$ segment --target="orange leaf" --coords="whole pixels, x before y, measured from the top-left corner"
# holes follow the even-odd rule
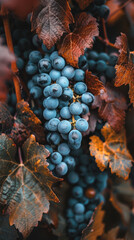
[[[91,140],[90,145],[90,149],[91,155],[96,157],[95,158],[96,162],[101,171],[108,167],[108,163],[111,170],[111,172],[114,173],[120,177],[124,178],[125,180],[128,179],[132,164],[132,157],[129,152],[127,148],[126,137],[126,133],[124,128],[120,133],[116,133],[107,123],[102,129],[102,134],[105,138],[105,142],[104,142],[97,136],[93,136],[89,139]]]
[[[89,91],[93,94],[95,95],[99,95],[104,92],[106,91],[106,90],[103,84],[95,74],[94,76],[91,72],[87,71],[86,72],[86,80],[85,80]]]
[[[9,214],[9,221],[10,225],[16,224],[15,225],[23,235],[25,238],[32,231],[33,227],[38,225],[38,221],[41,221],[43,213],[47,213],[49,209],[49,201],[58,202],[58,199],[54,193],[51,188],[53,183],[55,183],[60,180],[52,175],[52,173],[48,170],[47,166],[49,165],[46,160],[49,155],[48,151],[43,145],[39,145],[36,141],[34,135],[31,135],[22,146],[23,158],[22,158],[20,149],[18,149],[18,161],[16,161],[17,155],[17,149],[12,139],[11,139],[4,134],[0,135],[0,136],[0,180],[1,184],[0,191],[0,199],[3,204],[7,204],[7,211]]]
[[[88,14],[84,12],[82,13],[81,13],[76,21],[74,31],[65,36],[63,40],[61,45],[59,47],[59,54],[61,54],[66,60],[69,64],[75,67],[78,67],[78,59],[81,55],[85,54],[84,53],[85,48],[91,48],[93,44],[93,39],[94,37],[99,35],[98,26],[98,25],[95,18]]]
[[[93,0],[76,0],[76,1],[81,9],[82,10],[83,10],[87,7],[88,7],[91,2],[93,2]]]
[[[115,67],[116,68],[116,72],[115,85],[117,87],[122,86],[124,83],[125,85],[129,84],[129,95],[131,103],[134,105],[134,66],[133,61],[134,57],[133,53],[129,52],[128,50],[127,39],[126,35],[122,33],[121,36],[117,37],[117,39],[115,45],[116,46],[119,48],[120,55],[119,56],[118,62]]]
[[[36,32],[48,49],[49,49],[60,39],[64,32],[70,32],[69,26],[73,21],[73,17],[71,13],[71,10],[67,1],[68,0],[41,0],[39,5],[33,12],[31,20],[32,27],[32,31],[36,30]]]
[[[97,208],[97,209],[94,214],[93,219],[90,225],[90,222],[86,229],[84,229],[81,240],[95,240],[100,236],[103,234],[105,225],[104,225],[103,221],[104,215],[105,214],[103,210],[102,209],[102,204],[104,203],[101,203]]]

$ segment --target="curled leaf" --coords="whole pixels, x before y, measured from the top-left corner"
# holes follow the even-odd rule
[[[95,156],[95,160],[97,164],[101,171],[102,171],[109,166],[111,170],[111,173],[115,173],[116,175],[125,179],[125,180],[128,179],[132,164],[132,157],[129,152],[127,148],[126,138],[126,134],[125,129],[121,129],[123,130],[117,134],[108,124],[104,124],[106,125],[103,127],[101,132],[105,139],[104,143],[98,136],[94,136],[90,137],[91,142],[90,143],[90,151],[92,156]]]

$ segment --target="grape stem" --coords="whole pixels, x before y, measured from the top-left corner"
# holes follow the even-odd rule
[[[6,8],[3,6],[2,5],[1,12],[1,13],[3,21],[4,28],[6,37],[7,45],[10,51],[14,54],[14,50],[13,45],[11,34],[9,22],[8,16],[8,12]],[[21,96],[20,81],[18,75],[17,77],[18,69],[16,63],[16,61],[14,61],[13,63],[12,61],[11,67],[13,74],[13,79],[15,90],[17,102],[17,104],[20,100],[21,102]]]

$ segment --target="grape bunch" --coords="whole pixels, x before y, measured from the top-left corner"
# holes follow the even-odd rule
[[[89,154],[85,154],[81,148],[79,151],[74,153],[75,154],[76,162],[76,168],[69,172],[69,173],[67,177],[69,184],[71,185],[70,196],[68,200],[66,213],[67,223],[67,229],[68,235],[71,239],[76,240],[80,240],[82,231],[86,227],[90,220],[93,214],[94,210],[100,202],[104,202],[104,198],[102,194],[102,191],[106,188],[108,176],[106,172],[100,172],[97,167],[95,163],[93,158]]]
[[[99,53],[93,50],[87,49],[85,50],[85,55],[80,56],[79,61],[79,67],[85,71],[87,69],[95,74],[100,77],[102,75],[106,77],[106,79],[110,81],[111,80],[114,78],[115,78],[115,72],[116,74],[115,66],[117,62],[118,58],[116,54],[113,53],[109,55],[107,53],[103,52]]]
[[[26,70],[27,74],[31,75],[31,79],[28,83],[28,88],[30,89],[30,93],[33,98],[43,102],[43,116],[45,120],[45,130],[48,132],[46,137],[48,145],[47,147],[51,154],[49,159],[50,163],[49,165],[49,169],[54,170],[55,168],[57,174],[61,176],[65,175],[70,167],[75,164],[75,160],[70,154],[72,149],[78,149],[81,147],[82,137],[83,132],[87,131],[88,127],[88,122],[82,117],[89,112],[89,108],[93,101],[94,97],[91,93],[87,91],[87,87],[85,83],[84,84],[85,72],[81,69],[75,69],[71,66],[66,64],[64,57],[59,56],[57,51],[53,48],[48,50],[43,43],[42,48],[45,53],[44,57],[42,59],[42,54],[38,51],[34,51],[30,52],[29,56],[29,60],[26,66]]]
[[[110,11],[108,6],[106,5],[104,4],[106,4],[106,0],[94,0],[89,6],[87,10],[87,11],[93,15],[94,17],[99,18],[104,18],[106,20],[108,18]]]

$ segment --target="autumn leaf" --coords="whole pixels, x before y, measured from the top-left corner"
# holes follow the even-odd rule
[[[104,225],[103,221],[104,215],[105,214],[103,210],[102,209],[102,204],[104,203],[102,203],[97,207],[97,211],[96,209],[94,216],[93,215],[93,219],[91,223],[90,222],[86,229],[84,229],[81,240],[95,240],[100,236],[103,234],[105,225]]]
[[[45,159],[50,155],[43,145],[39,145],[36,141],[34,135],[31,135],[22,146],[23,160],[20,148],[18,149],[19,161],[17,162],[15,158],[17,150],[13,140],[4,134],[0,135],[0,136],[0,179],[1,183],[0,194],[0,201],[7,205],[7,211],[9,214],[9,219],[10,225],[16,224],[15,225],[23,235],[25,237],[30,233],[33,227],[38,225],[38,221],[41,221],[43,213],[47,213],[49,209],[49,201],[53,201],[58,202],[58,199],[54,193],[51,189],[53,183],[57,182],[59,179],[53,176],[51,172],[47,168],[48,164]]]
[[[93,44],[93,39],[94,37],[99,35],[98,26],[96,19],[89,14],[88,14],[84,12],[79,15],[79,16],[76,20],[76,25],[75,23],[74,31],[66,35],[63,39],[62,43],[60,44],[59,45],[59,54],[61,54],[66,60],[69,64],[75,67],[78,67],[78,59],[81,55],[85,54],[84,53],[85,48],[91,48]]]
[[[121,33],[121,36],[117,37],[115,44],[115,46],[119,48],[119,51],[120,53],[118,61],[115,67],[116,69],[116,75],[115,82],[115,86],[118,87],[122,86],[123,84],[125,85],[129,84],[129,95],[131,103],[134,105],[134,66],[133,61],[134,57],[133,53],[129,52],[128,49],[127,38],[125,34]]]
[[[125,121],[125,114],[126,116],[125,110],[127,110],[127,104],[126,99],[124,95],[120,90],[120,89],[115,88],[114,86],[109,83],[107,83],[105,87],[105,90],[102,89],[100,92],[100,95],[96,96],[92,105],[93,110],[95,107],[99,108],[98,111],[100,118],[101,118],[105,121],[107,121],[113,129],[117,132],[118,132],[123,128]],[[94,84],[93,86],[95,86]]]
[[[86,74],[85,81],[87,85],[88,90],[93,94],[96,96],[96,95],[100,95],[102,93],[106,92],[106,90],[103,84],[95,74],[94,76],[91,72],[87,71],[86,70]]]
[[[18,239],[18,236],[17,231],[13,225],[12,228],[9,224],[9,216],[7,215],[3,215],[5,216],[0,216],[0,240],[6,240],[6,239],[10,240],[14,240]]]
[[[81,10],[83,10],[90,5],[91,2],[92,4],[93,0],[76,0],[76,1],[78,4]]]
[[[44,129],[41,124],[41,122],[32,111],[30,108],[28,103],[22,100],[22,101],[17,104],[16,107],[16,114],[15,119],[17,119],[17,122],[15,123],[18,123],[18,121],[25,126],[26,130],[27,130],[31,133],[29,134],[34,134],[36,138],[39,143],[45,143],[45,138]],[[15,131],[18,129],[16,128],[14,129],[16,129]]]
[[[4,3],[4,6],[10,11],[11,11],[17,16],[22,19],[25,19],[29,13],[31,13],[34,8],[37,7],[38,3],[39,5],[39,0],[22,0],[24,1],[16,0],[0,0],[1,3]]]
[[[0,134],[2,133],[6,133],[6,134],[11,132],[11,130],[13,126],[14,121],[13,117],[10,113],[8,107],[5,103],[1,102],[0,103],[0,126],[1,124]]]
[[[73,17],[71,13],[71,10],[67,1],[68,0],[40,0],[40,3],[38,7],[34,10],[32,14],[31,23],[32,31],[36,30],[36,32],[48,49],[50,49],[61,37],[65,32],[70,32],[69,25],[69,24],[73,23]]]
[[[115,173],[117,176],[121,177],[126,180],[127,179],[128,179],[132,164],[132,157],[129,152],[127,148],[126,138],[126,134],[125,129],[121,129],[123,130],[117,134],[108,124],[105,124],[101,131],[105,139],[104,143],[98,136],[94,136],[90,137],[91,142],[90,143],[90,152],[92,156],[95,156],[95,160],[97,164],[101,171],[105,171],[103,170],[108,167],[108,163],[111,170],[111,173]]]

